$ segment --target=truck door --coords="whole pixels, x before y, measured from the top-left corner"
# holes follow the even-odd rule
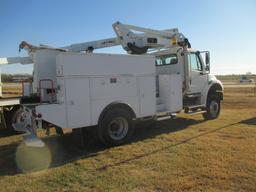
[[[203,63],[200,57],[200,54],[199,54],[195,52],[192,52],[188,54],[188,59],[190,70],[190,92],[193,93],[201,93],[207,83],[207,73],[205,73]]]

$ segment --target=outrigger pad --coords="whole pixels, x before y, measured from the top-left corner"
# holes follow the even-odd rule
[[[24,141],[27,146],[34,147],[44,147],[45,145],[43,141],[33,134],[31,133],[29,134],[27,134],[22,137],[24,137]]]

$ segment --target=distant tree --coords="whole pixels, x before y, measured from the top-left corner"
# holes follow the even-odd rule
[[[15,75],[11,74],[1,74],[1,80],[3,83],[8,82],[19,82],[26,81],[30,81],[32,80],[32,76],[28,74],[13,74]]]
[[[12,75],[10,74],[1,74],[1,81],[4,82],[12,82]]]

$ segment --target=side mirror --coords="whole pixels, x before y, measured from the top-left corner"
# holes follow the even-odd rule
[[[207,51],[205,54],[205,63],[206,65],[210,65],[210,52]]]

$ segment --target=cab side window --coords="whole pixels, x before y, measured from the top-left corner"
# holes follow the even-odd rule
[[[176,54],[170,54],[172,55],[168,55],[157,57],[156,60],[156,66],[172,65],[176,64],[178,63],[178,59]]]
[[[200,60],[197,54],[196,53],[192,53],[190,54],[189,55],[189,60],[191,68],[191,70],[198,71],[202,71],[202,65]]]

